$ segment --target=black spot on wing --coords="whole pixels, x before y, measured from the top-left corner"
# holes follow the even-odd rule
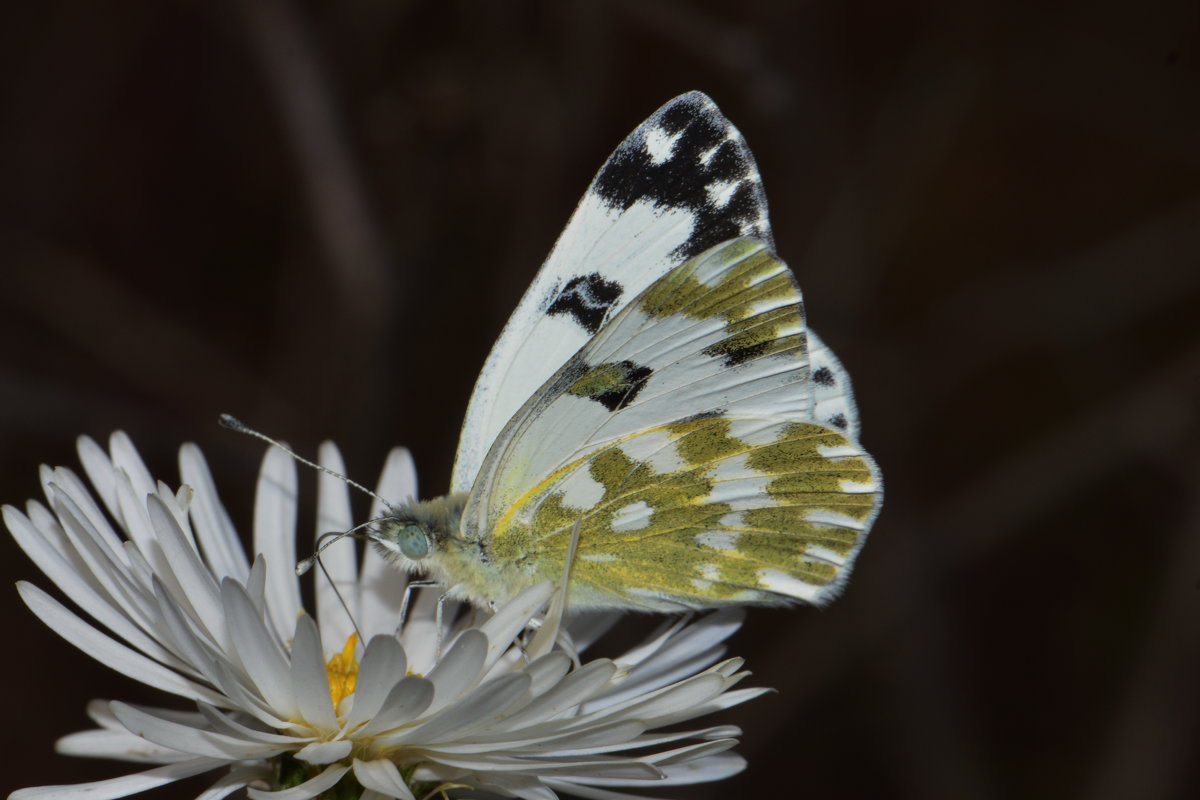
[[[833,387],[836,382],[835,378],[831,370],[827,367],[820,367],[812,373],[812,380],[817,384],[824,387]]]
[[[848,426],[848,422],[846,418],[843,414],[839,413],[831,417],[829,421],[832,426],[841,430],[845,430]]]
[[[638,396],[653,372],[651,368],[628,361],[624,361],[620,364],[626,369],[626,375],[624,383],[603,392],[595,394],[590,398],[605,406],[610,411],[615,412],[629,405]]]
[[[723,358],[723,364],[727,367],[733,367],[764,355],[773,343],[769,341],[748,342],[744,344],[738,343],[730,344],[728,340],[719,344],[705,348],[702,352],[706,355]]]
[[[633,402],[653,373],[652,368],[627,360],[589,365],[577,356],[561,374],[561,386],[554,389],[599,403],[612,412],[618,411]]]
[[[547,307],[546,313],[550,315],[569,315],[585,330],[592,335],[597,333],[610,309],[616,304],[623,292],[623,288],[618,283],[606,280],[596,272],[585,276],[577,276],[570,279]]]
[[[592,188],[612,209],[627,210],[641,200],[659,207],[689,211],[695,216],[692,233],[675,252],[682,262],[724,241],[749,234],[770,240],[766,224],[766,205],[754,160],[737,131],[705,96],[695,93],[676,98],[653,115],[617,148],[595,179]],[[648,132],[660,131],[668,136],[677,136],[669,156],[656,164],[646,146]],[[710,198],[710,188],[729,187],[733,188],[720,206]]]

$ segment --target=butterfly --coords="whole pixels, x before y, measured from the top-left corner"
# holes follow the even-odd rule
[[[425,573],[458,599],[493,608],[535,582],[559,578],[569,566],[568,599],[571,607],[673,611],[737,604],[827,603],[842,588],[882,503],[880,471],[858,442],[859,422],[847,372],[806,323],[799,289],[787,266],[775,255],[759,173],[743,138],[706,95],[694,91],[671,100],[630,133],[601,168],[486,360],[469,403],[447,497],[392,506],[366,534],[399,568]]]

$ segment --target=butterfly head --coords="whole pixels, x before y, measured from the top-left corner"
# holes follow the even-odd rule
[[[460,539],[459,527],[466,498],[466,494],[457,494],[426,501],[413,501],[390,508],[386,514],[375,520],[367,537],[378,545],[383,553],[393,559],[399,558],[418,563],[433,554],[444,552],[450,543]]]

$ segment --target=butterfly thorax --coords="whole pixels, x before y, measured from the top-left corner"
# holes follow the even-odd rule
[[[411,501],[391,508],[375,521],[369,536],[385,557],[407,572],[423,574],[443,585],[449,594],[488,607],[518,592],[534,580],[522,580],[520,565],[495,562],[488,538],[465,534],[462,529],[462,519],[468,493],[455,493],[425,501]]]

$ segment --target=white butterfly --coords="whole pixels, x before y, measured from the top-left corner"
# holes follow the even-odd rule
[[[670,101],[625,138],[599,172],[493,348],[476,383],[462,431],[448,497],[396,506],[368,534],[403,569],[426,572],[455,596],[485,606],[502,602],[534,582],[561,577],[573,536],[578,538],[568,586],[571,606],[673,610],[730,604],[825,603],[841,588],[879,510],[882,490],[877,469],[858,443],[859,423],[848,376],[832,353],[805,324],[799,290],[788,268],[774,255],[764,194],[753,158],[740,135],[706,95],[693,92]]]

